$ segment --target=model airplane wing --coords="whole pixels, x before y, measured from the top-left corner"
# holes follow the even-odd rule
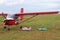
[[[39,15],[48,14],[58,14],[59,12],[60,11],[55,11],[43,12],[31,12],[27,13],[29,12],[25,13],[23,8],[22,7],[20,13],[16,13],[15,16],[19,16],[21,20],[22,18],[23,20],[24,15],[36,15],[41,14]]]

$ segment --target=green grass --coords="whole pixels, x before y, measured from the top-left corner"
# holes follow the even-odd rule
[[[16,26],[13,26],[10,31],[4,30],[1,26],[0,29],[0,40],[60,40],[60,15],[59,14],[57,15],[37,15],[36,17],[32,18],[31,19],[24,22],[22,22],[23,21],[30,17],[34,16],[32,15],[27,15],[23,17],[25,18],[21,21],[21,20],[19,21],[23,23],[20,24]],[[32,28],[32,30],[30,31],[21,31],[19,30],[19,26],[27,26],[27,27],[31,26]],[[47,27],[49,29],[46,31],[42,31],[36,30],[40,27]],[[2,22],[1,21],[5,18],[1,17],[0,18],[0,25],[4,23]]]

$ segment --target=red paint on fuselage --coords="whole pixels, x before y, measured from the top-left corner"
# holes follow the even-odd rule
[[[18,22],[14,20],[4,20],[5,25],[14,25],[18,24]]]

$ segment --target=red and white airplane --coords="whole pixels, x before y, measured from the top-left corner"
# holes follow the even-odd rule
[[[12,14],[8,14],[8,12],[5,16],[3,12],[2,13],[3,17],[5,18],[4,21],[4,27],[5,29],[7,25],[8,27],[8,30],[10,30],[10,27],[9,26],[14,25],[18,25],[19,24],[18,20],[22,20],[25,14],[26,15],[36,15],[34,16],[41,14],[39,15],[48,14],[58,14],[59,12],[60,11],[56,11],[44,12],[36,12],[24,13],[24,9],[22,7],[20,13],[17,13],[13,15]]]

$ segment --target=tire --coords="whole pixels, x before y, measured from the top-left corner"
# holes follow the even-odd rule
[[[10,31],[10,28],[8,28],[8,31]]]
[[[5,29],[8,27],[4,26],[4,30]]]

